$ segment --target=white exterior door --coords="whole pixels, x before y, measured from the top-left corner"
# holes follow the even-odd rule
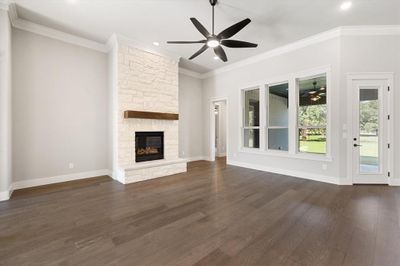
[[[352,176],[354,184],[387,184],[389,175],[388,169],[389,153],[390,146],[389,137],[389,121],[388,80],[382,79],[361,79],[352,81],[352,137]]]

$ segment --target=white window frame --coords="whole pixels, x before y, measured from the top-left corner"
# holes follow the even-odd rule
[[[291,109],[290,100],[291,95],[289,78],[286,80],[278,82],[270,82],[265,85],[265,91],[263,92],[265,95],[265,102],[264,106],[266,115],[265,116],[265,133],[263,137],[264,137],[265,145],[265,150],[270,153],[281,153],[285,154],[289,153],[290,147],[289,142],[290,144],[290,113]],[[272,86],[281,85],[284,84],[288,84],[288,126],[286,127],[278,127],[270,126],[269,123],[270,113],[269,88]],[[270,149],[268,148],[269,144],[268,140],[269,138],[269,129],[275,129],[283,128],[287,128],[288,130],[288,151],[284,150]]]
[[[260,150],[262,146],[262,142],[261,138],[262,134],[261,129],[262,129],[261,124],[261,117],[262,119],[261,112],[261,106],[262,102],[261,99],[261,95],[262,91],[261,86],[254,86],[243,89],[241,89],[240,94],[240,104],[241,108],[240,117],[241,125],[240,130],[240,134],[239,134],[241,139],[240,144],[240,150]],[[259,89],[259,92],[259,126],[245,126],[245,92]],[[247,129],[258,129],[259,131],[259,147],[257,148],[244,147],[244,131]]]
[[[239,121],[239,134],[240,140],[238,144],[238,151],[242,153],[257,154],[280,157],[302,159],[328,162],[332,162],[331,151],[331,134],[332,114],[331,110],[332,106],[331,101],[332,88],[331,75],[331,67],[328,65],[294,73],[274,77],[239,87],[239,102],[240,108]],[[326,150],[326,154],[319,154],[298,152],[298,107],[298,84],[296,80],[309,77],[322,75],[326,73],[327,101]],[[289,82],[289,126],[288,124],[289,151],[271,150],[267,149],[267,119],[268,107],[266,103],[266,97],[267,87],[276,84],[286,83]],[[260,121],[259,132],[260,148],[248,148],[244,147],[244,91],[258,89],[260,92]]]
[[[331,84],[331,74],[330,67],[326,69],[317,69],[296,74],[295,83],[296,114],[295,127],[295,153],[298,155],[303,155],[310,158],[324,158],[331,158],[331,96],[332,89]],[[299,126],[299,119],[298,115],[299,105],[299,80],[310,79],[321,76],[326,75],[326,101],[327,111],[326,122],[326,126],[321,126],[320,128],[326,128],[326,153],[322,154],[305,152],[301,152],[300,150],[298,133],[300,128]],[[313,126],[308,128],[319,128]],[[300,127],[305,128],[307,127]]]

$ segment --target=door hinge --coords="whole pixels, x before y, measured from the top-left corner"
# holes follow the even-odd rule
[[[387,145],[390,150],[390,143],[387,144]]]
[[[388,120],[390,120],[390,115],[387,116]]]
[[[390,177],[390,172],[388,172],[388,177]]]
[[[388,91],[390,91],[390,86],[388,86]]]

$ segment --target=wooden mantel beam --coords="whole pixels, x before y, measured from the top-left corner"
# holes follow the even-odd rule
[[[150,119],[169,120],[179,120],[179,114],[173,113],[165,113],[155,112],[137,111],[128,110],[124,111],[124,118],[126,119],[131,118],[146,119]]]

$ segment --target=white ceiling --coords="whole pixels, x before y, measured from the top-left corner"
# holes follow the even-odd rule
[[[166,40],[198,40],[203,38],[188,19],[194,16],[209,29],[211,25],[211,10],[208,0],[15,0],[19,17],[47,26],[78,35],[96,41],[104,42],[115,32],[136,40],[150,44],[156,41],[160,43],[160,47],[187,58],[200,48],[202,44],[184,45],[167,45]],[[353,7],[345,12],[340,9],[341,0],[220,0],[215,10],[216,18],[216,33],[248,16],[253,22],[232,38],[258,43],[259,47],[255,49],[225,49],[229,60],[226,64],[213,58],[214,54],[210,49],[192,61],[182,60],[180,66],[202,73],[255,55],[289,43],[339,26],[360,25],[389,25],[400,24],[400,0],[353,0]]]

